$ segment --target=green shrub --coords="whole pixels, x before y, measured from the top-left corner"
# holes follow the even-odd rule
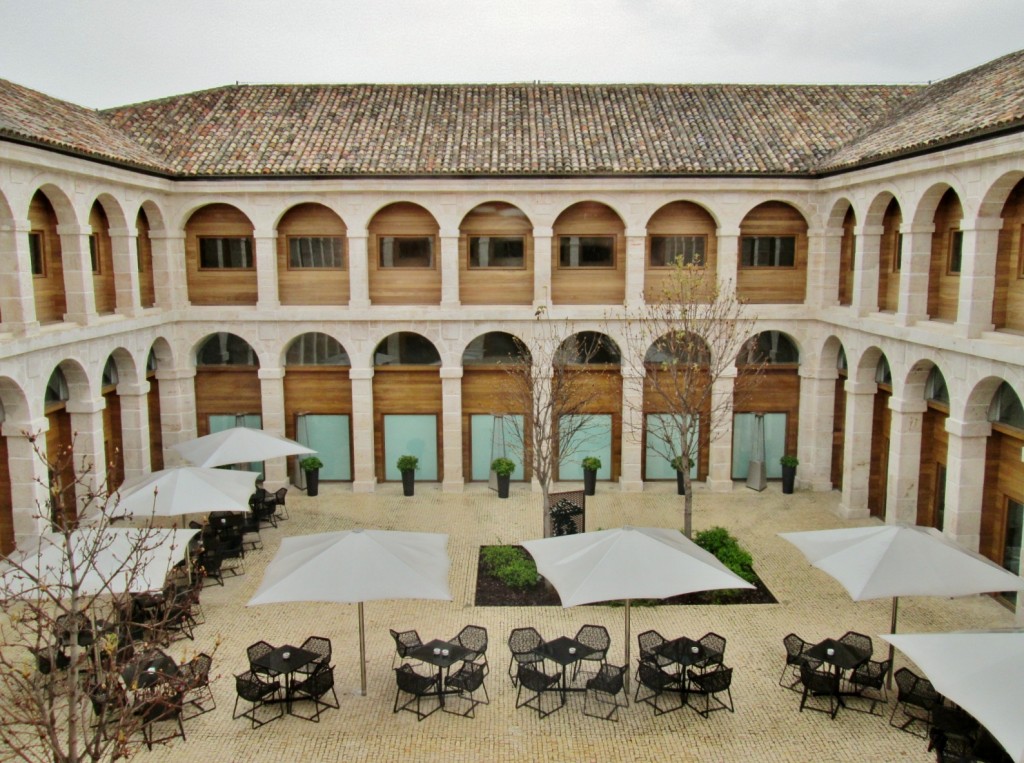
[[[535,562],[523,550],[513,546],[506,545],[486,547],[481,550],[481,557],[485,568],[490,575],[498,579],[511,588],[521,590],[534,587],[540,581],[540,576],[537,571]]]
[[[757,579],[752,567],[753,563],[751,554],[740,546],[737,540],[724,527],[713,527],[695,534],[694,541],[697,545],[711,553],[729,569],[748,582],[753,583]]]

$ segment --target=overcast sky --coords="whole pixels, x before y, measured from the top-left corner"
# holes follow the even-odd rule
[[[0,0],[0,77],[85,106],[105,108],[234,83],[435,82],[523,82],[922,83],[943,78],[1024,47],[1024,0],[501,0]]]

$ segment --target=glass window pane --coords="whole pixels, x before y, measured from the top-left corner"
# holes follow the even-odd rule
[[[522,427],[524,418],[520,415],[506,415],[499,417],[489,414],[477,414],[471,416],[471,481],[487,481],[490,476],[490,464],[497,457],[507,457],[514,461],[516,465],[510,479],[515,482],[523,479],[523,462],[517,429]],[[499,419],[502,423],[500,427],[494,426]]]
[[[205,237],[199,239],[200,259],[200,267],[205,268],[252,268],[252,251],[250,238]]]
[[[738,413],[734,415],[733,432],[733,456],[732,479],[740,480],[747,478],[756,428],[756,413]],[[767,413],[763,415],[764,421],[765,453],[765,475],[769,478],[781,478],[781,465],[779,460],[785,453],[786,413]]]
[[[560,236],[559,240],[560,256],[560,266],[568,268],[585,267],[610,267],[614,265],[614,236]]]
[[[31,267],[31,273],[35,276],[41,276],[45,274],[42,244],[42,234],[32,231],[29,235],[29,247]]]
[[[670,266],[678,261],[680,265],[700,267],[704,265],[705,247],[705,236],[651,236],[650,264],[655,267]]]
[[[566,451],[567,455],[559,460],[558,479],[563,481],[572,480],[583,481],[582,459],[591,456],[599,458],[602,464],[596,475],[599,480],[610,480],[612,456],[611,442],[612,438],[612,417],[609,413],[583,416],[575,415],[563,416],[559,425],[564,430],[578,427],[571,438]]]
[[[396,465],[399,457],[403,455],[415,455],[419,460],[419,467],[415,474],[417,480],[434,481],[438,480],[437,439],[437,417],[431,413],[421,415],[384,415],[384,441],[385,479],[389,481],[401,480],[401,474]]]
[[[471,237],[469,241],[469,265],[473,268],[497,267],[518,268],[524,267],[525,262],[524,251],[524,239],[520,237],[509,237],[491,236],[489,237]]]
[[[646,414],[645,476],[646,480],[672,479],[676,478],[676,471],[671,465],[671,459],[682,452],[679,422],[685,419],[678,414]],[[690,462],[690,478],[695,479],[697,475],[698,431],[696,427],[691,435]]]
[[[958,230],[951,231],[951,246],[949,268],[949,273],[960,273],[962,265],[963,231]]]
[[[393,267],[426,268],[433,267],[433,237],[381,237],[379,242],[380,250],[380,267]]]
[[[290,237],[288,241],[289,249],[289,268],[331,268],[340,269],[343,265],[342,259],[343,245],[341,237]]]
[[[325,481],[351,481],[350,420],[349,415],[301,414],[297,419],[296,441],[314,449],[324,465],[320,470],[319,477]]]

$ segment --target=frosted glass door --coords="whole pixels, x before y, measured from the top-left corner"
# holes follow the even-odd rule
[[[520,439],[517,432],[521,430],[524,418],[520,415],[509,415],[498,417],[488,414],[471,415],[470,426],[471,452],[471,481],[488,481],[490,474],[490,465],[493,459],[503,456],[515,461],[516,467],[511,476],[511,481],[522,480],[524,475]],[[496,431],[495,422],[500,419],[502,427]],[[504,453],[500,446],[504,443]]]
[[[403,455],[413,455],[419,459],[419,467],[415,474],[417,480],[434,481],[438,480],[437,427],[437,416],[432,414],[410,415],[394,415],[384,415],[384,443],[385,479],[389,481],[397,481],[401,479],[401,474],[396,465],[398,458]]]
[[[608,414],[583,416],[563,416],[559,426],[573,428],[580,419],[585,419],[585,423],[575,432],[566,451],[568,455],[560,460],[558,479],[562,481],[583,480],[583,470],[581,464],[583,458],[592,456],[600,459],[602,464],[597,473],[597,479],[603,480],[610,479],[612,456],[612,416]]]
[[[262,419],[260,414],[211,414],[209,418],[209,430],[211,434],[236,427],[244,427],[254,429],[262,429]],[[264,462],[254,462],[250,463],[234,464],[227,467],[240,470],[260,472],[262,478],[265,472]]]
[[[781,478],[781,465],[779,460],[785,453],[787,413],[767,413],[763,415],[765,438],[765,475],[769,478]],[[734,415],[733,432],[733,449],[732,480],[743,480],[747,477],[755,430],[755,413],[739,413]]]
[[[305,414],[297,417],[297,441],[317,451],[318,456],[324,464],[319,473],[320,480],[333,481],[351,481],[350,417],[346,415]]]
[[[649,480],[676,479],[676,470],[671,466],[669,454],[676,455],[682,453],[679,422],[681,416],[674,414],[646,414],[646,428],[647,432],[645,460],[645,478]],[[690,437],[691,441],[690,456],[690,478],[695,479],[697,475],[698,433],[699,422]],[[671,442],[671,448],[666,441]]]

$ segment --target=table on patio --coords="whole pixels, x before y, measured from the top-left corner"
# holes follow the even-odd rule
[[[458,644],[438,639],[435,639],[411,651],[408,656],[434,666],[438,668],[437,693],[441,707],[445,706],[445,693],[458,693],[457,689],[447,690],[443,688],[442,672],[457,662],[462,661],[471,652]]]
[[[285,682],[285,701],[286,712],[291,713],[292,707],[292,675],[315,660],[319,655],[313,652],[287,644],[252,660],[251,665],[261,668],[273,675],[283,675]]]
[[[155,651],[144,655],[127,665],[122,672],[122,677],[129,689],[151,689],[161,682],[178,675],[179,670],[177,665],[173,659],[161,651]]]
[[[808,649],[805,656],[831,666],[837,677],[841,678],[843,672],[854,670],[869,659],[872,656],[834,639],[828,638]],[[838,697],[840,705],[846,706],[843,696],[853,696],[859,692],[844,692],[840,691]]]
[[[697,641],[684,636],[666,642],[655,649],[656,653],[679,666],[680,686],[682,690],[686,691],[687,679],[687,668],[706,659],[708,655],[707,650]]]
[[[570,637],[562,636],[552,640],[543,642],[536,652],[545,658],[557,663],[562,667],[562,678],[560,691],[564,700],[567,691],[585,691],[585,687],[571,687],[568,683],[568,667],[594,653],[596,650]]]

